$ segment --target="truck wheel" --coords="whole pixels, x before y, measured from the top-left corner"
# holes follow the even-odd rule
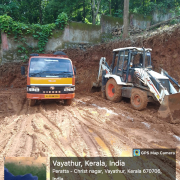
[[[64,102],[65,105],[67,106],[71,105],[72,101],[72,99],[65,99]]]
[[[36,100],[34,99],[29,99],[29,106],[34,106],[36,104]]]
[[[118,85],[115,80],[111,78],[112,79],[109,79],[106,85],[106,91],[105,89],[106,93],[106,96],[108,100],[115,102],[119,102],[122,98],[122,92],[121,90],[122,86]]]
[[[131,98],[131,104],[134,109],[138,110],[142,110],[146,108],[147,106],[148,100],[147,93],[144,91],[137,89],[132,89]]]

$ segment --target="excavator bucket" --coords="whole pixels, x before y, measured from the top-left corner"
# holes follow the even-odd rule
[[[101,85],[101,81],[100,83],[96,82],[92,82],[91,85],[91,87],[97,87],[95,88],[101,87],[102,83]]]
[[[169,122],[175,123],[179,123],[180,121],[180,93],[175,93],[177,94],[166,95],[159,109],[158,114],[159,117],[165,119]]]
[[[97,92],[101,91],[101,83],[95,82],[91,82],[91,92]]]

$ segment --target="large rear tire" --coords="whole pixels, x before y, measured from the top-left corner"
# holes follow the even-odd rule
[[[65,98],[64,103],[66,106],[70,106],[72,103],[72,99],[66,99]]]
[[[36,100],[34,99],[29,99],[29,106],[34,106],[36,104]]]
[[[131,99],[131,104],[134,109],[138,110],[142,110],[146,108],[148,103],[148,99],[147,94],[145,91],[135,88],[133,90],[132,88]]]
[[[111,80],[110,78],[106,84],[106,91],[105,89],[107,99],[114,102],[119,102],[122,98],[122,89],[121,91],[122,86],[118,85],[115,80],[111,78]]]

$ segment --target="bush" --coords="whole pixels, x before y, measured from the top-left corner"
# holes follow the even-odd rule
[[[57,26],[58,27],[61,29],[65,29],[64,28],[68,21],[68,17],[66,13],[62,12],[63,13],[60,13],[55,21],[55,23]]]

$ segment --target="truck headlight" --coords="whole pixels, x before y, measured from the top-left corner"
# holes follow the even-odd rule
[[[65,86],[64,91],[74,91],[75,89],[75,87],[66,87]]]
[[[31,92],[36,91],[34,92],[39,92],[41,90],[37,87],[33,88],[28,88],[27,90]]]
[[[29,88],[29,91],[34,91],[34,88]]]
[[[35,89],[34,87],[34,90],[35,92],[39,92],[40,90],[40,89],[36,87]]]

